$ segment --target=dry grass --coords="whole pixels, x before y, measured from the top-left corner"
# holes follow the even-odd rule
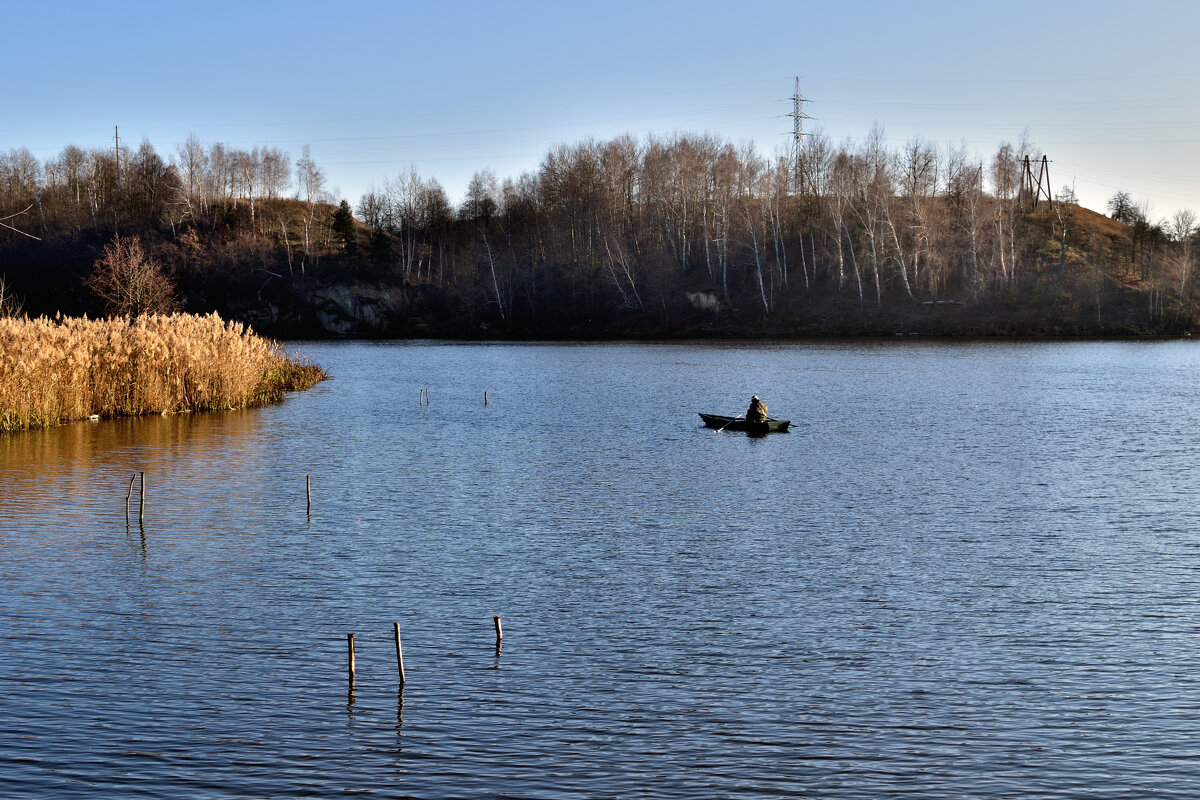
[[[222,321],[215,313],[207,316],[177,314],[96,320],[68,318],[50,319],[0,318],[0,432],[47,426],[92,416],[111,417],[248,407],[279,401],[285,392],[310,387],[327,376],[319,367],[287,358],[278,344],[259,337],[239,323]]]

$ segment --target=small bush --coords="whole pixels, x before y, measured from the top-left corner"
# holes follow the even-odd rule
[[[146,253],[138,237],[126,238],[117,236],[105,247],[102,257],[95,262],[92,273],[87,281],[88,288],[104,302],[107,312],[117,316],[137,316],[147,314],[166,314],[178,309],[174,296],[174,287],[163,271],[162,265]]]

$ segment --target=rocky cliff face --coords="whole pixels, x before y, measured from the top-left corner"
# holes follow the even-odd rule
[[[230,300],[228,311],[232,316],[245,320],[256,330],[279,336],[354,337],[383,336],[405,327],[406,312],[410,304],[403,286],[389,286],[360,283],[313,283],[308,285],[298,284],[272,292],[264,292],[255,298],[247,298],[241,303]]]
[[[325,334],[336,336],[363,336],[380,335],[398,327],[403,318],[405,309],[408,304],[404,291],[399,287],[385,287],[360,284],[337,284],[319,287],[308,295],[305,300],[312,318]]]
[[[293,284],[280,284],[239,302],[229,297],[222,313],[249,323],[256,331],[279,338],[375,337],[442,335],[461,335],[470,323],[471,314],[458,307],[435,287],[408,285],[396,282],[366,282],[299,281]]]

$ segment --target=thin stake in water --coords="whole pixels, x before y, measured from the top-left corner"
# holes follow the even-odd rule
[[[393,623],[394,627],[394,636],[399,678],[399,685],[402,690],[406,680],[403,660],[400,627],[398,621]]]
[[[128,524],[130,501],[137,476],[135,473],[131,478],[126,500],[125,512],[127,522]]]

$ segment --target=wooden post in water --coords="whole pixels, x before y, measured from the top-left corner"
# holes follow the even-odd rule
[[[406,681],[402,650],[400,629],[398,621],[393,623],[394,627],[394,636],[399,678],[399,685],[402,690]]]
[[[486,390],[484,393],[484,405],[487,406],[488,404],[488,394]]]
[[[131,478],[127,496],[125,510],[127,522],[128,522],[130,501],[135,481],[138,475],[134,474]]]
[[[496,636],[496,645],[498,649],[501,645],[502,641],[502,635],[501,616],[494,616],[494,624]]]
[[[139,523],[143,522],[144,518],[145,496],[145,482],[144,471],[140,473],[141,478],[140,483],[140,495],[139,518]]]
[[[311,476],[306,473],[306,485],[307,507],[307,512],[311,515]]]
[[[352,633],[347,634],[348,658],[348,679],[351,686],[353,686],[355,679],[355,663],[354,634]]]

